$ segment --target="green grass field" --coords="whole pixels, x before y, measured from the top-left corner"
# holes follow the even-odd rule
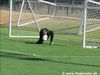
[[[1,41],[0,48],[0,75],[64,75],[61,73],[73,73],[77,72],[82,73],[80,72],[86,73],[91,72],[89,73],[98,73],[94,75],[100,75],[100,48],[96,49],[86,49],[82,48],[82,46],[81,42],[67,42],[63,40],[60,40],[58,39],[69,38],[71,41],[72,37],[75,37],[74,40],[81,40],[78,35],[76,38],[75,35],[63,35],[65,34],[59,35],[55,35],[54,43],[53,45],[49,45],[48,42],[42,45],[35,44],[36,40],[35,39],[31,39],[13,38],[8,38],[8,28],[5,27],[3,28],[4,27],[0,28],[1,35],[0,36],[1,37],[0,40]],[[24,33],[28,32],[29,31],[25,31]],[[32,55],[35,54],[39,56]],[[17,33],[15,29],[14,31]],[[76,75],[80,75],[82,74],[78,74]],[[25,53],[27,54],[22,54]],[[70,74],[65,74],[68,75]],[[20,51],[20,55],[19,53]],[[92,75],[94,74],[90,74]]]

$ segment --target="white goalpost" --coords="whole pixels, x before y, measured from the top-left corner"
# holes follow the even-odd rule
[[[83,48],[96,48],[100,47],[100,2],[98,2],[91,0],[87,0],[85,2],[84,15],[84,19],[83,23],[84,21],[84,25],[83,28],[84,26],[83,35]]]
[[[12,34],[13,30],[12,32],[13,28],[17,27],[16,28],[17,30],[18,26],[20,28],[26,26],[30,26],[28,25],[36,24],[33,26],[36,26],[38,30],[39,32],[41,28],[44,28],[39,25],[43,25],[41,24],[41,20],[42,21],[49,19],[53,17],[54,17],[55,14],[59,12],[58,11],[61,12],[58,10],[57,9],[57,7],[62,8],[64,7],[64,9],[68,7],[77,7],[76,5],[74,6],[56,3],[56,0],[54,2],[50,2],[43,0],[10,0],[10,13],[9,17],[10,15],[9,19],[10,18],[9,22],[10,20],[9,25],[9,37],[15,37],[30,38],[36,38],[37,36],[17,35]],[[80,22],[76,25],[79,26],[79,25],[81,26],[80,24],[81,18],[79,17],[77,18],[69,17],[70,20],[74,20],[74,19],[78,22]],[[30,16],[30,15],[28,16],[28,14],[31,14],[31,19],[30,21],[23,22],[24,19],[27,19],[25,18]],[[41,17],[40,18],[41,13],[39,13],[37,12],[41,10],[39,9],[42,9],[42,7],[41,5],[44,4],[45,4],[43,8],[44,8],[42,11],[44,14],[43,13]],[[45,10],[46,11],[49,10],[46,6],[49,6],[51,11],[52,12],[48,11],[51,13],[45,14]],[[73,33],[78,34],[80,30],[78,31],[72,31],[68,33]],[[63,29],[63,27],[56,29],[56,27],[54,31],[58,31]],[[36,8],[35,6],[33,5],[37,5],[35,4],[39,5],[40,4],[41,8]],[[78,8],[82,8],[82,6],[80,7],[79,5]],[[36,9],[36,13],[34,9],[35,7],[37,10]],[[73,27],[73,28],[76,26],[72,26],[69,28]],[[76,29],[74,30],[79,30],[77,29]],[[66,11],[64,10],[63,10],[62,11]],[[40,6],[38,6],[36,6],[38,7]],[[44,13],[43,11],[44,9]],[[25,16],[26,14],[27,16]],[[83,27],[79,27],[81,28]],[[39,23],[40,21],[40,24]],[[67,26],[66,27],[67,29]]]
[[[12,35],[12,27],[13,25],[12,24],[13,24],[13,20],[14,18],[12,18],[13,17],[13,3],[14,3],[14,0],[10,0],[10,15],[9,16],[10,16],[10,19],[9,20],[11,21],[9,22],[10,24],[9,24],[9,37],[21,37],[21,38],[38,38],[38,36],[20,36],[18,35],[16,36],[16,35]],[[19,11],[17,16],[20,16],[18,17],[18,21],[16,21],[16,24],[17,26],[23,26],[24,25],[30,24],[31,22],[30,23],[25,23],[20,25],[19,23],[20,22],[20,18],[21,18],[22,12],[23,11],[24,3],[25,3],[25,0],[22,0],[22,3],[19,2],[21,4],[20,12]],[[34,11],[32,10],[29,0],[27,0],[27,2],[29,4],[29,6],[32,13],[32,15],[34,19],[34,22],[37,26],[39,31],[41,29],[39,28],[38,24],[35,18],[35,14],[34,14]],[[17,0],[15,0],[15,1],[17,1]],[[16,2],[17,3],[17,2]],[[33,22],[32,23],[33,23]]]
[[[65,36],[65,39],[63,39],[61,41],[63,40],[65,43],[65,40],[69,41],[70,42],[75,41],[83,43],[83,48],[98,48],[96,47],[100,46],[100,2],[96,2],[95,0],[65,0],[65,2],[62,2],[62,0],[51,0],[53,1],[45,0],[10,0],[10,5],[9,22],[9,37],[16,38],[39,38],[38,33],[42,28],[47,28],[55,32],[55,34],[59,35],[60,34],[65,34],[69,35],[75,34],[72,36],[76,37],[73,39],[68,36]],[[58,39],[59,39],[59,37],[55,38]]]
[[[12,35],[12,30],[13,24],[18,27],[21,27],[26,26],[31,24],[35,24],[39,32],[40,30],[40,28],[38,23],[39,21],[43,21],[47,19],[49,19],[54,16],[56,7],[56,4],[51,3],[46,1],[41,0],[37,0],[36,2],[41,2],[48,4],[55,6],[54,7],[52,14],[47,16],[46,17],[37,19],[36,17],[37,17],[33,9],[31,2],[35,2],[35,1],[36,0],[31,1],[33,0],[10,0],[10,10],[9,19],[10,17],[9,22],[9,37],[14,37],[29,38],[38,38],[38,36],[31,36],[23,35],[25,36],[21,35]],[[31,15],[33,19],[31,19],[31,21],[21,23],[21,18],[23,18],[23,14],[28,15],[25,13],[29,13],[30,14],[31,12]],[[25,4],[27,4],[27,7],[29,8],[25,9],[24,8]],[[15,7],[18,8],[16,11]],[[13,21],[14,18],[15,18],[17,19]],[[25,11],[23,13],[23,10],[27,10]],[[26,12],[27,11],[28,11],[30,12]],[[15,22],[17,23],[12,23]],[[19,4],[19,8],[18,6]]]

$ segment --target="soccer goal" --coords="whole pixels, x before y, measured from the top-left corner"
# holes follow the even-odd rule
[[[64,2],[60,1],[60,2],[56,0],[50,1],[52,2],[45,0],[10,0],[10,16],[9,33],[9,37],[22,37],[29,38],[38,37],[35,35],[39,35],[37,33],[40,29],[44,28],[44,27],[54,31],[57,32],[67,34],[65,33],[77,34],[81,31],[82,27],[81,25],[82,21],[82,9],[80,8],[84,7],[80,4],[84,3],[80,1],[82,0],[77,1],[79,2],[74,1],[72,2],[68,1]]]
[[[84,34],[82,35],[84,35],[83,40],[83,47],[86,48],[96,48],[100,47],[100,2],[98,2],[90,0],[86,0],[85,2],[84,15],[84,21],[83,19],[84,23],[84,32],[83,30]]]
[[[49,0],[51,1],[47,0],[10,0],[10,16],[9,33],[9,37],[13,37],[30,38],[38,38],[38,32],[43,28],[47,28],[51,30],[56,34],[55,39],[56,37],[55,41],[58,42],[58,40],[63,43],[71,43],[76,44],[76,42],[81,43],[83,38],[83,47],[85,47],[89,45],[89,44],[92,45],[97,44],[99,45],[99,35],[100,29],[99,31],[100,25],[100,5],[99,5],[100,3],[95,1],[89,0]],[[90,41],[92,40],[95,39],[98,40],[94,42]],[[87,45],[87,40],[89,40]],[[93,39],[91,39],[92,37]],[[98,39],[96,39],[97,37]],[[78,34],[80,35],[77,35]],[[63,36],[60,36],[61,35]]]
[[[48,5],[44,4],[46,3],[44,0],[44,3],[42,3],[37,0],[10,0],[10,7],[9,22],[9,37],[14,37],[29,38],[38,38],[37,34],[38,36],[38,33],[36,32],[40,31],[41,28],[40,27],[39,21],[43,21],[52,17],[53,17],[53,16],[55,12],[54,13],[55,9],[55,6],[51,7],[52,11],[50,12],[48,12]],[[53,3],[50,3],[50,5],[53,5]]]

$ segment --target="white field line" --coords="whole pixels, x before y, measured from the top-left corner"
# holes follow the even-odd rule
[[[8,50],[4,49],[0,49],[0,51],[2,51],[14,53],[22,54],[32,56],[36,56],[41,58],[42,57],[52,57],[50,58],[54,57],[58,57],[57,58],[61,57],[66,58],[66,57],[79,58],[100,58],[100,56],[65,56],[67,55],[63,56],[54,56],[42,55],[38,55],[34,53],[33,54],[20,52]]]
[[[79,58],[100,58],[100,56],[49,56],[43,55],[39,55],[32,53],[34,54],[20,52],[7,50],[5,49],[0,49],[0,51],[4,51],[14,53],[22,54],[32,56],[45,57],[59,57],[57,58],[62,57],[66,57]]]
[[[32,54],[20,52],[8,50],[4,49],[0,49],[0,51],[6,51],[4,52],[14,53],[26,55],[32,55]]]

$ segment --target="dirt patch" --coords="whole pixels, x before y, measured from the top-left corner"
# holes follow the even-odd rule
[[[1,17],[0,15],[0,24],[5,24],[6,26],[9,22],[9,11],[5,10],[1,10],[0,13]]]
[[[5,10],[1,10],[0,15],[1,15],[0,18],[0,24],[3,25],[8,25],[9,23],[9,11]],[[33,20],[32,13],[23,13],[22,16],[21,21],[25,21],[28,20],[26,21],[30,20],[29,21]],[[12,23],[16,23],[18,19],[19,13],[20,12],[13,12],[12,15],[13,15],[12,19]],[[39,17],[35,17],[39,19],[40,18],[42,18],[46,16],[43,16]]]
[[[8,25],[9,23],[9,11],[5,10],[1,10],[1,12],[0,16],[1,14],[0,19],[0,24],[3,25]],[[32,14],[30,13],[23,13],[21,20],[22,21],[24,21],[29,22],[33,20]],[[12,22],[15,23],[17,22],[19,14],[19,12],[13,12],[12,16],[13,14]],[[60,15],[60,18],[67,19],[73,19],[80,20],[80,18],[70,17],[64,17],[66,16],[62,17]],[[43,15],[39,17],[38,18],[36,14],[36,18],[39,19],[45,17],[47,17],[47,15]],[[58,18],[57,15],[56,17]],[[39,16],[39,15],[38,14],[38,16]],[[15,25],[15,24],[14,23],[14,25]]]
[[[0,19],[1,20],[0,23],[2,25],[8,25],[9,23],[9,11],[5,10],[1,10],[1,14]],[[17,20],[19,15],[19,12],[13,12],[12,15],[13,15],[12,20],[13,23],[16,23]],[[23,13],[22,18],[23,16],[22,20],[26,20],[32,17],[31,14],[27,13]]]

